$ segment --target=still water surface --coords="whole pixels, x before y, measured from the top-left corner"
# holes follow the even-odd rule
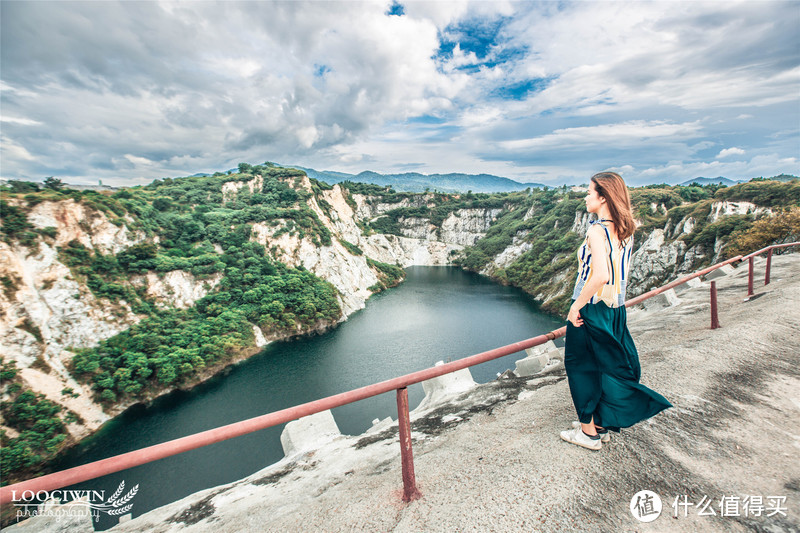
[[[531,298],[518,289],[501,286],[481,276],[451,267],[408,267],[406,281],[397,287],[372,297],[362,309],[337,328],[325,334],[289,342],[274,342],[266,350],[187,392],[178,390],[156,400],[150,407],[134,406],[104,426],[97,435],[75,449],[56,467],[61,470],[336,394],[433,366],[438,361],[455,360],[550,331],[562,326],[564,322],[540,313]],[[208,487],[235,481],[283,458],[280,441],[281,425],[76,485],[69,489],[104,490],[109,497],[124,479],[126,492],[135,485],[140,486],[132,501],[134,517]],[[397,417],[395,393],[388,393],[332,410],[342,434],[356,435],[368,430],[374,418]],[[490,381],[525,355],[518,353],[470,369],[478,384]],[[410,408],[417,406],[424,396],[421,383],[408,388]],[[102,512],[96,529],[107,529],[118,521]]]

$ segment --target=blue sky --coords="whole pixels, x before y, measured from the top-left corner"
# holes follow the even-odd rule
[[[679,182],[698,176],[745,179],[800,171],[800,2],[663,2],[335,2],[4,2],[0,3],[2,21],[0,69],[1,177],[39,180],[52,174],[72,183],[141,184],[162,177],[225,170],[240,163],[269,161],[344,172],[487,173],[546,184],[583,183],[595,172],[614,168],[632,185]]]

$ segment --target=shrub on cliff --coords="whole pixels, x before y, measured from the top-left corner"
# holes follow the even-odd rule
[[[717,190],[713,197],[718,201],[745,201],[753,203],[759,206],[770,207],[790,207],[800,205],[800,180],[796,179],[788,182],[784,182],[768,180],[756,180]]]
[[[738,255],[746,255],[771,244],[781,244],[787,242],[795,242],[800,240],[800,207],[791,207],[772,217],[764,217],[755,221],[747,227],[739,228],[731,233],[731,237],[723,253],[723,258],[729,258]]]
[[[18,377],[15,361],[6,361],[0,355],[0,383],[2,383],[2,395],[8,399],[0,403],[0,413],[6,426],[18,432],[17,436],[11,438],[5,430],[0,430],[0,477],[3,485],[18,481],[18,479],[29,474],[40,464],[54,457],[68,438],[65,423],[76,419],[74,413],[66,412],[63,420],[60,415],[66,411],[63,407],[45,398],[44,394],[36,393],[25,386]]]
[[[33,231],[33,227],[28,221],[26,212],[22,208],[10,204],[0,199],[0,221],[2,224],[1,228],[3,235],[3,240],[10,243],[17,241],[24,246],[31,246],[35,244],[38,234]]]

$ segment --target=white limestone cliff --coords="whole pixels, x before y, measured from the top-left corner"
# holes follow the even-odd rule
[[[59,259],[57,248],[73,241],[104,254],[114,254],[145,240],[145,236],[102,214],[71,199],[43,202],[29,209],[28,219],[36,228],[55,228],[54,238],[44,237],[35,248],[0,242],[0,275],[11,282],[0,290],[0,332],[5,360],[16,359],[21,378],[36,391],[78,413],[85,422],[69,427],[74,436],[86,435],[110,417],[91,401],[91,389],[74,381],[66,369],[72,354],[68,348],[92,347],[141,320],[124,300],[116,303],[96,298]],[[364,234],[360,225],[399,207],[432,207],[433,194],[415,195],[394,203],[361,194],[353,194],[338,185],[314,193],[309,178],[289,179],[289,185],[313,194],[305,201],[332,235],[330,244],[320,246],[313,236],[292,230],[289,219],[252,224],[251,239],[264,245],[276,259],[290,266],[301,266],[335,286],[344,319],[364,306],[381,274],[367,259],[404,267],[414,265],[450,265],[458,252],[482,238],[503,209],[462,209],[450,214],[438,228],[427,219],[412,216],[398,220],[403,235]],[[635,249],[631,273],[631,286],[643,288],[646,279],[673,276],[690,271],[703,256],[697,248],[688,249],[679,237],[691,233],[698,221],[688,217],[652,231]],[[199,279],[185,271],[174,271],[162,274],[151,272],[130,278],[130,282],[145,287],[149,296],[162,304],[186,309],[214,289],[223,277],[219,274]],[[492,277],[507,268],[531,248],[524,231],[514,235],[511,244],[494,257],[481,273]],[[730,214],[771,214],[770,210],[745,202],[714,202],[708,221]],[[542,303],[571,290],[574,280],[569,271],[557,273],[544,293],[532,295]],[[221,187],[225,201],[231,201],[243,190],[258,192],[263,185],[263,177],[257,176],[248,181],[228,182]],[[589,214],[577,212],[571,229],[582,237],[588,229]],[[254,327],[255,349],[273,340]],[[60,393],[67,386],[80,393],[77,399]],[[723,249],[719,241],[711,252],[717,257]],[[533,217],[536,207],[530,207],[523,220]],[[350,244],[364,252],[358,255]]]
[[[773,213],[770,208],[758,206],[750,202],[742,201],[736,202],[730,201],[712,202],[711,211],[709,215],[709,222],[716,222],[720,217],[725,216],[747,214],[758,216],[763,214],[772,215]]]
[[[28,247],[0,242],[0,275],[9,282],[0,293],[0,334],[3,339],[3,354],[6,360],[15,360],[26,385],[78,414],[84,423],[70,425],[70,431],[76,438],[88,434],[126,406],[119,405],[108,413],[91,401],[92,389],[77,382],[67,370],[73,349],[90,347],[127,329],[141,319],[124,300],[117,302],[97,298],[59,258],[58,249],[75,240],[88,249],[104,254],[115,254],[146,240],[144,233],[132,231],[123,223],[72,199],[42,202],[28,209],[28,221],[37,228],[52,228],[53,237],[43,237],[35,247]],[[306,202],[333,236],[329,245],[318,246],[308,234],[301,239],[298,232],[281,231],[290,221],[278,220],[274,225],[259,223],[253,225],[251,239],[265,245],[277,259],[291,266],[302,266],[333,285],[337,289],[344,319],[364,306],[379,278],[379,272],[368,264],[367,258],[393,265],[449,265],[458,251],[480,239],[501,210],[495,209],[464,209],[448,217],[438,232],[425,219],[409,220],[402,226],[411,236],[375,234],[364,236],[358,222],[400,207],[432,206],[433,195],[417,195],[397,203],[385,203],[376,198],[350,193],[337,185],[321,192],[321,203],[312,195]],[[199,279],[188,272],[177,270],[165,273],[150,272],[129,278],[131,285],[145,287],[148,296],[161,305],[188,308],[215,288],[222,278],[221,273]],[[252,180],[227,182],[221,187],[225,201],[232,201],[240,191],[258,192],[263,185],[263,177],[255,176]],[[288,185],[312,192],[309,179],[289,180]],[[257,347],[262,347],[272,340],[253,328]],[[362,255],[354,254],[342,241],[346,241],[364,250]],[[78,393],[77,399],[60,392],[69,387]]]
[[[216,273],[210,276],[199,279],[189,272],[178,270],[163,273],[149,272],[145,275],[133,276],[130,280],[132,284],[146,287],[146,295],[162,305],[186,309],[193,306],[197,301],[207,295],[222,279],[222,273]]]

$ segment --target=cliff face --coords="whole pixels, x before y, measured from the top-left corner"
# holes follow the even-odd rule
[[[124,300],[114,304],[107,300],[99,300],[83,285],[79,284],[58,257],[57,248],[75,240],[87,248],[105,253],[115,253],[143,240],[143,235],[131,233],[126,227],[113,225],[104,214],[88,209],[72,200],[57,202],[43,202],[33,207],[27,219],[35,228],[55,228],[55,237],[45,239],[32,248],[0,242],[0,276],[11,282],[0,293],[0,335],[3,339],[3,355],[6,360],[16,359],[22,379],[34,390],[78,413],[84,419],[84,424],[71,424],[68,428],[73,435],[80,436],[102,424],[109,417],[90,400],[91,391],[71,377],[65,366],[72,354],[64,348],[91,346],[126,329],[139,320]],[[79,398],[71,398],[60,393],[66,386],[80,392]]]
[[[76,438],[89,433],[128,405],[116,405],[105,412],[92,401],[92,389],[77,382],[66,369],[75,348],[91,347],[141,321],[124,299],[114,302],[96,296],[70,271],[58,249],[74,241],[103,254],[115,254],[147,241],[146,234],[132,231],[117,218],[113,224],[106,215],[71,199],[41,202],[28,210],[27,219],[37,229],[49,228],[34,247],[0,242],[0,277],[5,285],[0,293],[0,326],[5,360],[15,359],[26,386],[77,413],[81,419],[68,427]],[[364,233],[363,225],[397,208],[435,208],[434,195],[420,194],[390,203],[380,197],[352,193],[338,185],[326,189],[315,185],[306,177],[292,181],[290,186],[303,193],[307,205],[331,236],[322,246],[316,236],[297,230],[293,220],[280,218],[251,224],[250,240],[262,244],[275,259],[291,267],[302,267],[335,286],[343,320],[363,307],[384,276],[376,262],[402,266],[452,264],[458,252],[480,240],[508,208],[463,208],[450,213],[438,226],[421,217],[402,217],[396,222],[401,235]],[[676,221],[668,218],[664,227],[651,230],[635,242],[630,284],[631,296],[648,289],[655,283],[693,270],[699,261],[719,259],[724,244],[718,240],[710,250],[699,246],[690,247],[680,238],[692,233],[699,223],[708,224],[732,214],[771,214],[771,210],[746,202],[714,202],[705,221],[688,216]],[[200,279],[185,270],[175,270],[164,273],[149,272],[131,277],[125,282],[143,289],[147,296],[162,307],[188,308],[215,289],[222,279],[221,272]],[[527,230],[514,233],[510,244],[493,256],[480,273],[502,280],[502,273],[532,249]],[[545,304],[572,292],[575,274],[573,267],[560,268],[534,298]],[[242,191],[258,194],[266,182],[260,175],[248,180],[222,184],[223,203],[233,202]],[[578,211],[570,227],[562,218],[563,231],[585,236],[589,223],[589,214]],[[273,339],[253,325],[254,346],[238,358],[247,357]],[[521,221],[529,220],[540,209],[534,205],[525,214]],[[302,334],[328,327],[327,323],[310,326]],[[77,397],[60,392],[67,387],[79,392]],[[651,205],[653,212],[666,212],[664,205]],[[565,260],[564,255],[553,257],[552,264]]]
[[[735,215],[770,216],[774,214],[772,209],[744,201],[721,201],[711,203],[709,212],[703,221],[688,215],[677,220],[667,217],[663,228],[655,228],[635,239],[630,273],[628,297],[635,296],[663,283],[694,271],[700,263],[715,263],[720,261],[725,243],[724,239],[716,238],[713,246],[687,245],[687,236],[691,235],[700,221],[705,225],[714,223],[725,217]],[[528,231],[520,231],[513,236],[511,244],[497,254],[480,270],[481,274],[503,281],[499,274],[532,248],[527,238]],[[576,270],[568,268],[557,272],[542,291],[532,295],[545,306],[556,298],[571,294],[574,287]],[[584,211],[578,211],[569,230],[583,238],[587,233],[592,216]],[[668,211],[664,204],[651,203],[651,212],[665,215]],[[523,220],[529,219],[536,208],[532,207],[526,214]],[[553,264],[563,259],[563,254],[552,259]],[[576,259],[570,265],[578,265]],[[642,225],[641,221],[637,220],[637,225]]]
[[[0,242],[0,277],[11,282],[0,294],[0,333],[4,340],[3,354],[6,360],[16,360],[20,376],[27,386],[78,414],[81,420],[69,426],[70,433],[77,438],[87,435],[128,405],[117,405],[106,412],[93,402],[91,388],[74,380],[65,367],[74,354],[69,349],[90,347],[125,330],[140,320],[125,300],[115,302],[98,298],[82,283],[76,280],[57,250],[73,241],[102,254],[116,254],[130,247],[147,241],[145,234],[130,231],[127,226],[112,224],[106,215],[71,199],[54,202],[43,202],[28,210],[28,220],[35,228],[49,228],[53,238],[43,238],[35,248]],[[367,258],[391,265],[448,265],[458,250],[477,241],[486,231],[499,210],[465,209],[450,215],[439,230],[424,219],[408,219],[401,222],[404,236],[378,234],[364,235],[358,223],[396,208],[400,204],[382,203],[373,198],[350,193],[338,185],[311,196],[305,201],[332,235],[330,245],[319,246],[311,236],[292,231],[291,221],[282,219],[252,225],[251,240],[264,245],[274,258],[291,267],[301,266],[333,285],[337,290],[343,320],[364,306],[380,279],[380,271],[369,263]],[[222,280],[221,272],[199,280],[188,271],[174,270],[166,273],[149,272],[130,277],[128,281],[132,286],[143,288],[149,298],[164,307],[190,308]],[[255,193],[264,185],[260,175],[249,181],[224,183],[222,190],[224,202],[230,202],[244,187]],[[406,207],[425,206],[429,199],[425,194],[401,202]],[[257,326],[253,326],[256,349],[270,341]],[[291,186],[312,193],[312,187],[308,177]],[[69,387],[78,393],[77,398],[60,392]],[[364,252],[359,254],[346,244],[355,245]]]

